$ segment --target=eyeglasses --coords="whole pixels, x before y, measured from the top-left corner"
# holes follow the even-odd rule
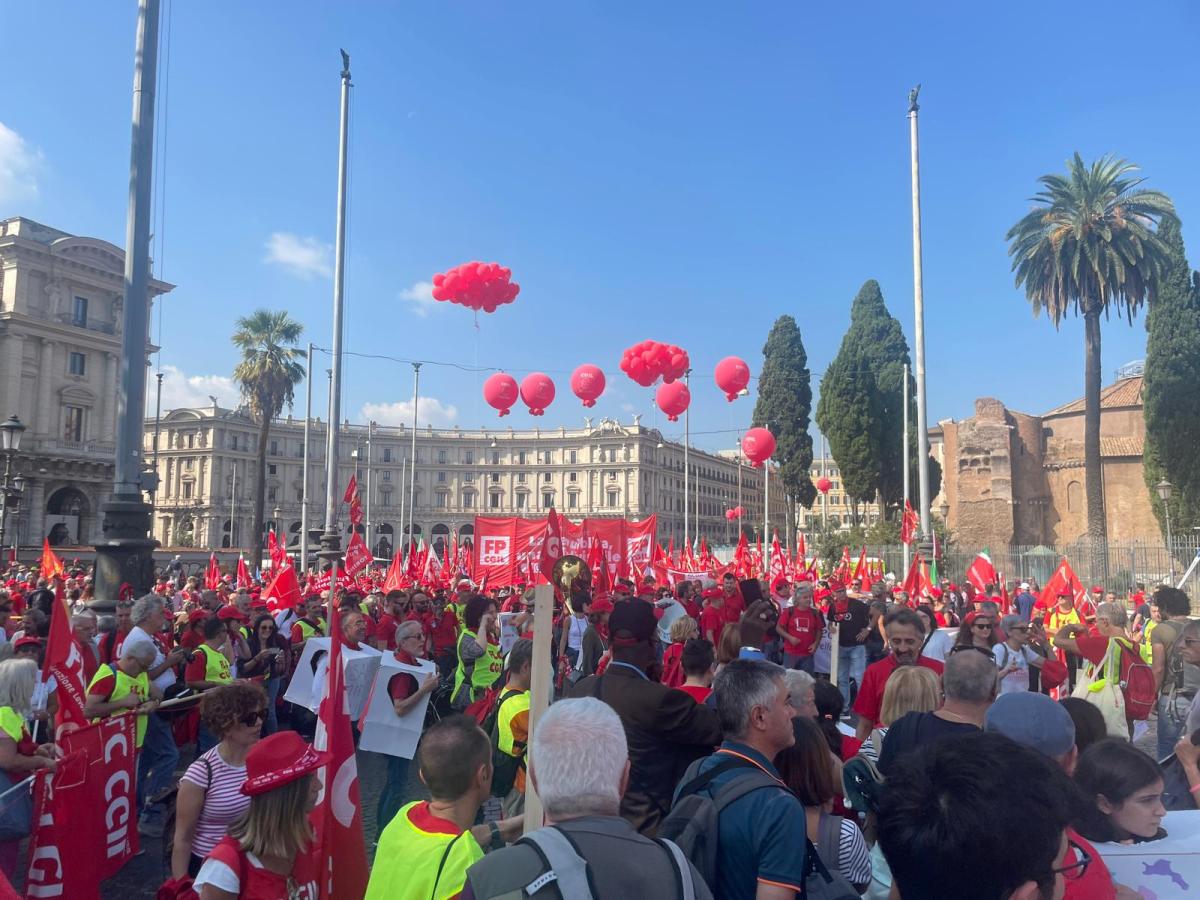
[[[423,640],[423,635],[420,633],[415,633],[403,637],[399,639],[400,641],[419,640]]]
[[[258,723],[265,720],[266,714],[266,710],[260,708],[250,713],[243,715],[238,721],[243,725],[249,727],[253,726]]]
[[[990,659],[995,659],[994,653],[990,650],[973,645],[962,644],[952,648],[949,652],[950,655],[962,651],[973,651],[978,652],[986,656]]]
[[[1064,879],[1070,881],[1078,880],[1083,876],[1093,859],[1083,847],[1073,841],[1068,840],[1068,846],[1075,852],[1075,862],[1051,870],[1052,875],[1062,874]]]
[[[975,629],[990,631],[993,629],[993,625],[989,623],[983,622],[976,622],[978,623],[973,623],[971,627]]]

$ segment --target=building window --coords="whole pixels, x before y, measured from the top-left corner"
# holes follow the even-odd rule
[[[474,462],[474,454],[472,450],[465,450],[464,453],[464,463],[471,466]]]
[[[464,473],[462,477],[464,483],[474,483],[475,479],[474,473]]]
[[[83,440],[84,430],[85,408],[66,404],[64,408],[64,423],[63,436],[65,440],[78,442]]]
[[[269,475],[277,475],[277,464],[267,464],[267,471]]]
[[[568,455],[568,459],[569,463],[573,465],[577,463],[577,450],[570,450]]]
[[[526,483],[526,473],[518,473],[517,478],[518,483],[522,484]]]
[[[474,508],[475,493],[467,491],[462,494],[462,504],[464,508],[469,509]]]
[[[550,508],[553,504],[553,495],[550,493],[543,493],[542,498],[542,506],[545,508]]]
[[[392,478],[392,472],[389,470],[384,470],[382,474],[382,480],[385,482],[391,482]]]
[[[500,509],[500,504],[501,494],[497,493],[492,493],[489,497],[489,508],[494,509]]]
[[[574,472],[570,472],[568,479],[570,483],[576,483],[578,479],[577,478],[578,473]]]
[[[573,509],[578,508],[579,493],[568,493],[567,504],[568,508]]]
[[[518,457],[518,465],[526,465],[526,451],[519,451],[517,455]]]
[[[447,455],[445,449],[439,449],[437,452],[437,460],[438,464],[442,465],[446,464],[447,459]]]
[[[279,451],[278,446],[278,440],[270,440],[270,446],[269,451],[271,455],[278,455]]]
[[[69,374],[76,376],[84,376],[86,373],[86,357],[84,353],[71,351],[68,356],[68,368]]]
[[[446,483],[446,477],[447,473],[444,471],[439,471],[437,474],[437,483]]]
[[[193,495],[193,483],[189,481],[182,483],[183,492],[182,495],[184,499],[191,499]]]
[[[526,509],[527,494],[523,493],[518,493],[516,496],[516,505],[517,509]]]
[[[184,461],[184,470],[189,472],[193,471],[194,467],[194,459],[190,458]]]
[[[611,507],[616,507],[619,503],[619,492],[611,490],[607,492],[608,500],[608,505]]]
[[[490,479],[492,483],[496,484],[500,482],[500,473],[491,473]]]
[[[498,465],[500,461],[500,455],[498,451],[492,451],[492,459],[491,461],[493,465]]]
[[[444,492],[438,492],[435,496],[435,506],[443,509],[447,507],[447,494]]]
[[[392,451],[390,447],[385,447],[383,451],[383,462],[388,463],[392,462]]]
[[[76,295],[73,299],[72,324],[78,327],[86,328],[88,320],[88,299]]]
[[[552,482],[552,477],[551,473],[547,472],[543,474],[543,482],[548,484]]]
[[[186,445],[188,449],[193,449],[195,445],[195,433],[188,433],[186,436]]]
[[[267,493],[267,502],[272,503],[277,502],[277,489],[274,487],[269,487]]]
[[[304,498],[304,493],[302,489],[296,489],[295,494],[295,503],[302,503]],[[384,495],[385,498],[388,495]]]

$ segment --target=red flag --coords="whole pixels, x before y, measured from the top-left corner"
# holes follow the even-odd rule
[[[1087,596],[1087,592],[1078,578],[1073,571],[1066,558],[1063,558],[1059,566],[1043,587],[1036,608],[1050,609],[1057,604],[1059,594],[1065,587],[1069,587],[1074,597],[1075,607],[1083,617],[1094,615],[1094,608]]]
[[[920,552],[913,555],[909,570],[901,586],[903,591],[908,594],[911,601],[915,601],[922,597],[923,584],[921,577],[924,562]],[[926,582],[929,580],[926,575]]]
[[[210,554],[210,559],[205,572],[204,585],[206,589],[215,590],[220,586],[220,571],[216,556],[215,551]]]
[[[865,545],[861,548],[859,558],[855,565],[851,578],[852,581],[856,581],[867,575],[866,549]]]
[[[998,579],[995,568],[986,550],[979,553],[968,568],[966,575],[967,581],[973,585],[978,592],[985,595],[987,586],[996,584]]]
[[[748,542],[744,531],[739,534],[739,540],[736,546],[731,564],[732,569],[736,577],[741,578],[747,577],[748,565],[746,557],[748,553]]]
[[[65,576],[65,569],[62,562],[49,546],[48,537],[43,539],[43,548],[40,563],[40,569],[41,577],[48,579]]]
[[[236,573],[236,587],[249,589],[251,581],[244,557],[239,555]]]
[[[612,587],[605,556],[597,540],[592,539],[589,548],[587,562],[592,574],[592,585],[594,595],[610,592]]]
[[[840,562],[833,572],[834,576],[839,578],[844,581],[849,580],[851,571],[850,566],[849,546],[844,546],[843,554]]]
[[[787,575],[787,566],[783,551],[780,545],[777,530],[773,536],[771,548],[771,556],[770,560],[768,582],[772,586],[780,579],[786,579]]]
[[[666,559],[668,566],[674,567],[676,563],[674,545],[674,539],[672,535],[669,539],[668,547],[666,551]]]
[[[919,526],[919,518],[906,497],[904,504],[904,510],[902,514],[900,538],[901,542],[907,545],[911,545],[915,539]]]
[[[280,568],[262,593],[262,597],[267,603],[268,610],[274,613],[286,609],[292,608],[301,601],[302,595],[298,579],[294,568],[290,565],[285,565]]]
[[[350,538],[345,555],[345,570],[350,576],[355,576],[369,565],[372,557],[361,534],[355,531]]]
[[[385,594],[393,590],[401,590],[406,582],[401,560],[402,552],[397,550],[390,564],[384,579],[382,587]]]
[[[356,477],[352,474],[342,500],[348,504],[353,503],[358,491]]]
[[[542,576],[553,585],[553,572],[555,564],[562,555],[561,529],[555,509],[552,507],[548,512],[546,530],[541,547],[539,569]]]
[[[349,518],[352,525],[361,525],[364,521],[364,516],[362,504],[358,494],[355,494],[349,502]]]
[[[50,628],[46,646],[43,670],[43,679],[55,678],[57,685],[58,708],[56,714],[56,735],[87,726],[88,721],[83,712],[86,696],[86,689],[83,660],[79,646],[73,638],[73,632],[64,601],[55,600],[52,606]]]
[[[362,808],[350,718],[345,701],[345,676],[343,668],[340,616],[333,615],[330,622],[331,634],[327,689],[319,709],[314,748],[331,754],[330,762],[320,770],[321,791],[311,817],[315,839],[316,857],[326,861],[326,870],[321,874],[319,899],[328,900],[335,898],[360,898],[364,896],[369,876],[362,822]]]
[[[268,534],[268,548],[273,568],[279,569],[286,563],[288,558],[286,549],[277,538],[275,533],[272,529]]]

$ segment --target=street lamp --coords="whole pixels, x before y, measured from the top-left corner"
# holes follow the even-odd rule
[[[946,521],[947,523],[950,506],[947,499],[944,498],[939,506],[939,512],[944,524]]]
[[[1163,505],[1166,529],[1166,538],[1169,566],[1170,579],[1173,587],[1175,579],[1175,568],[1172,547],[1172,540],[1171,523],[1169,503],[1172,497],[1173,485],[1164,478],[1156,486],[1156,490]]]
[[[0,452],[4,453],[5,463],[2,490],[0,488],[0,548],[4,547],[4,537],[9,497],[13,493],[12,476],[12,459],[19,450],[23,433],[26,429],[16,415],[12,415],[0,425]]]

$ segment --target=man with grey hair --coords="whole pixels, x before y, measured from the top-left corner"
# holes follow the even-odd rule
[[[148,802],[170,785],[179,754],[170,722],[155,712],[145,717],[145,739],[138,760],[138,775],[137,796],[140,811],[139,832],[150,837],[161,837],[163,828],[163,809],[159,806],[151,806]],[[161,697],[177,682],[177,668],[186,658],[187,651],[179,647],[166,654],[160,636],[166,624],[164,600],[152,592],[141,597],[135,602],[131,611],[132,627],[123,644],[123,652],[133,647],[148,647],[153,658],[145,675]]]
[[[883,741],[878,763],[879,771],[886,776],[898,758],[944,737],[974,733],[982,728],[985,715],[996,697],[998,682],[996,665],[991,651],[969,645],[959,645],[948,654],[942,675],[943,707],[931,712],[909,712],[891,724]]]
[[[725,665],[714,681],[714,694],[724,740],[717,752],[691,765],[676,790],[674,809],[662,827],[665,834],[673,834],[675,825],[683,825],[696,796],[711,797],[718,810],[716,880],[710,886],[716,896],[730,900],[789,900],[803,892],[806,874],[806,814],[798,798],[785,786],[772,762],[778,753],[795,743],[792,721],[797,712],[789,703],[789,687],[783,668],[767,661],[740,659]]]
[[[1054,646],[1070,653],[1075,654],[1091,664],[1095,678],[1103,678],[1102,670],[1110,651],[1118,656],[1118,675],[1121,682],[1126,683],[1131,665],[1142,662],[1140,653],[1127,633],[1128,614],[1124,604],[1103,602],[1096,606],[1095,634],[1084,624],[1067,624],[1059,628],[1053,639]],[[1133,736],[1133,711],[1127,703],[1125,711],[1128,736]]]
[[[679,896],[680,876],[693,885],[693,896],[706,900],[712,896],[693,866],[675,849],[637,833],[619,814],[622,795],[629,783],[630,764],[624,726],[610,706],[592,697],[559,701],[542,715],[532,736],[529,776],[543,804],[547,826],[531,833],[512,846],[489,854],[470,868],[461,898],[480,900],[527,897],[568,898],[653,897],[657,900]]]

